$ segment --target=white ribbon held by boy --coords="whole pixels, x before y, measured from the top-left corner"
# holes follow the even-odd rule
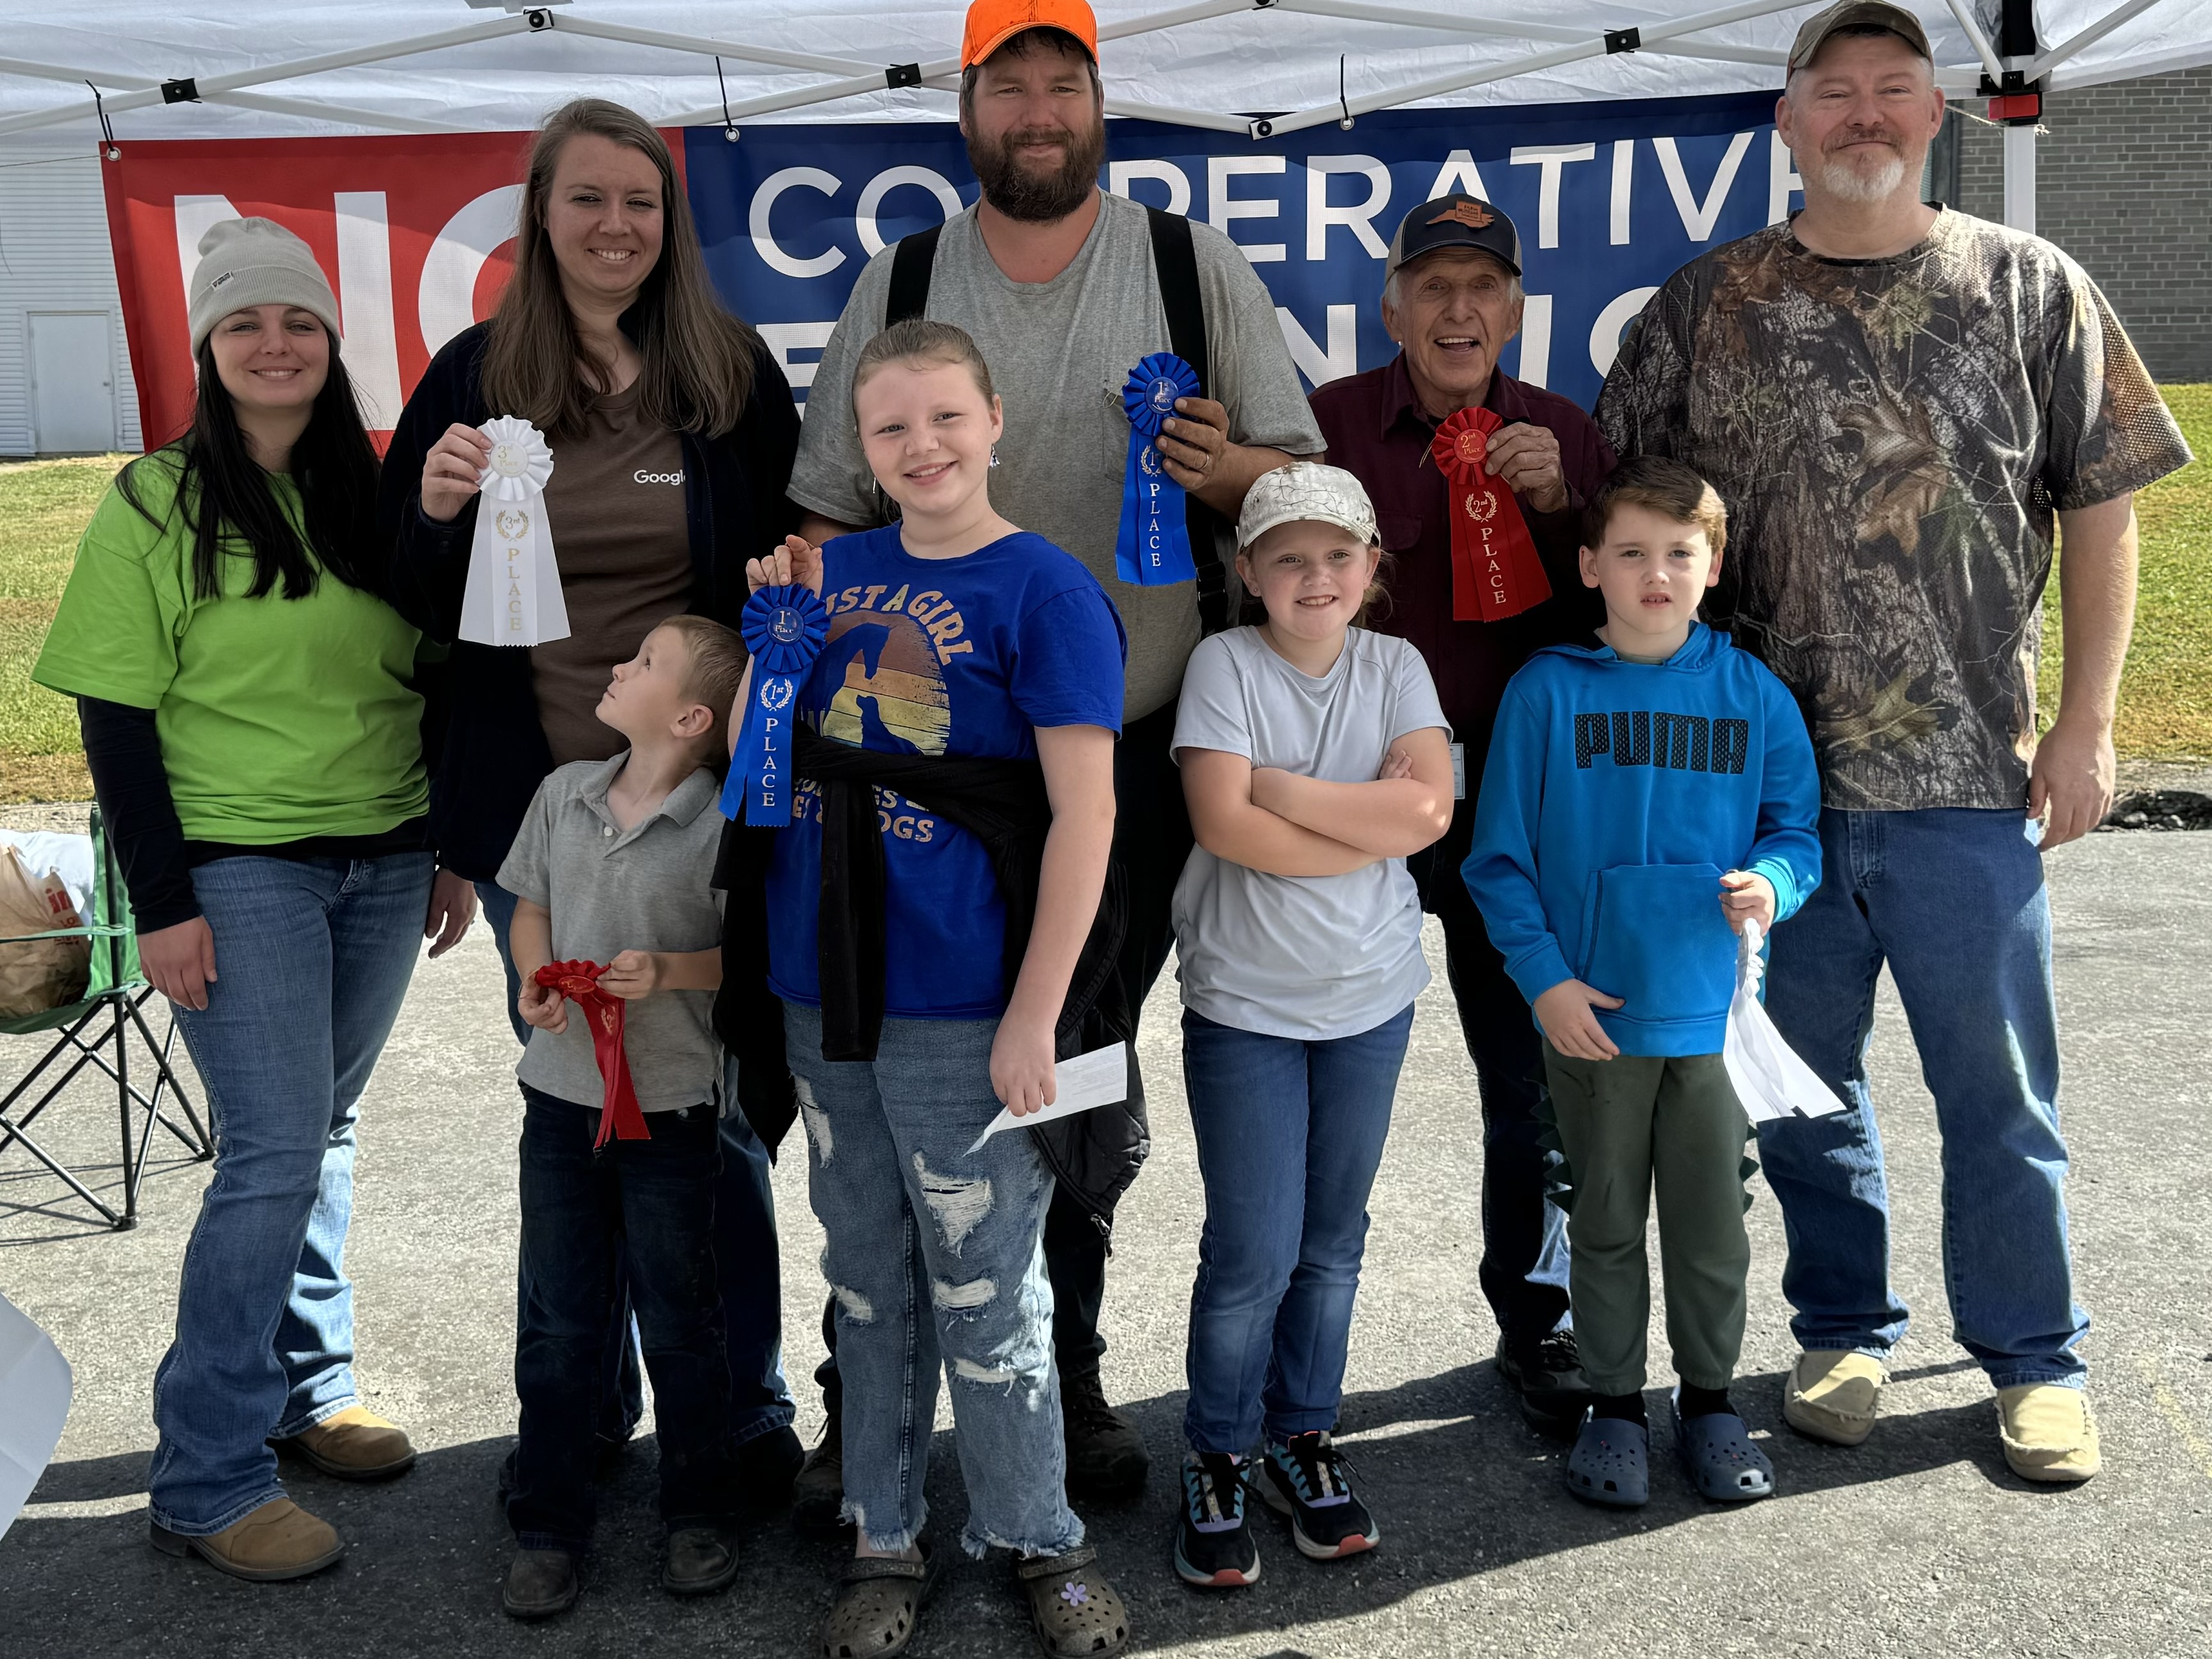
[[[1845,1103],[1791,1049],[1767,1014],[1759,991],[1765,964],[1761,955],[1761,927],[1757,920],[1746,919],[1740,939],[1737,982],[1727,1024],[1723,1054],[1724,1066],[1750,1123],[1788,1118],[1823,1116],[1846,1109]]]
[[[487,421],[481,429],[491,444],[489,460],[479,476],[480,498],[459,629],[459,639],[486,645],[528,647],[568,638],[570,630],[543,495],[555,460],[543,434],[526,420],[503,416]]]

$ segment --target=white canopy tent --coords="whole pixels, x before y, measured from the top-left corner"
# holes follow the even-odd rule
[[[325,0],[81,0],[67,9],[11,5],[0,11],[0,149],[64,138],[169,139],[528,129],[560,101],[587,93],[620,100],[666,125],[793,121],[879,121],[950,118],[963,7],[957,0],[920,0],[894,12],[871,0],[824,0],[800,9],[764,0],[387,0],[351,5]],[[1206,0],[1162,9],[1156,0],[1097,0],[1109,113],[1269,137],[1393,107],[1690,96],[1778,87],[1788,43],[1821,0],[1741,0],[1723,6],[1620,0],[1484,0],[1430,10],[1376,0]],[[2201,0],[1908,0],[1928,27],[1945,89],[1964,100],[2016,70],[2021,85],[2059,90],[2212,63],[2212,7]],[[2008,129],[2007,219],[2033,227],[2033,126]],[[2000,54],[2028,9],[2035,24],[2033,53]]]

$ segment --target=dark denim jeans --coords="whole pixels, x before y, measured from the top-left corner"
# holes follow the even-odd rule
[[[1194,1450],[1236,1455],[1251,1450],[1263,1428],[1270,1442],[1335,1427],[1369,1218],[1365,1206],[1382,1152],[1414,1010],[1411,1006],[1370,1031],[1331,1041],[1304,1041],[1251,1033],[1214,1022],[1187,1007],[1182,1013],[1184,1072],[1206,1204],[1188,1336],[1186,1437]]]
[[[716,1255],[721,1261],[751,1264],[746,1273],[725,1274],[722,1290],[732,1380],[732,1442],[740,1445],[793,1423],[795,1409],[782,1371],[779,1259],[768,1155],[742,1113],[734,1109],[733,1080],[723,1091],[731,1107],[720,1121],[721,1173],[715,1206]],[[643,1412],[636,1325],[630,1314],[627,1265],[617,1260],[617,1302],[601,1358],[601,1404],[595,1432],[616,1443],[629,1439]],[[528,1029],[514,1009],[519,985],[507,942],[517,897],[492,883],[477,883],[477,890],[500,953],[507,983],[507,1012],[520,1040],[526,1042]],[[529,1293],[526,1263],[519,1270],[518,1315]]]
[[[616,1306],[617,1254],[630,1264],[629,1289],[653,1390],[659,1461],[660,1516],[668,1528],[730,1524],[736,1514],[729,1418],[730,1384],[714,1249],[714,1211],[720,1159],[715,1109],[711,1103],[648,1115],[649,1139],[614,1139],[595,1152],[599,1109],[562,1101],[523,1085],[526,1114],[520,1147],[522,1256],[530,1285],[515,1352],[515,1384],[522,1411],[516,1470],[507,1514],[521,1547],[585,1551],[594,1519],[593,1469],[605,1334]]]
[[[1484,1150],[1480,1197],[1483,1243],[1479,1281],[1501,1331],[1512,1341],[1535,1341],[1571,1323],[1568,1289],[1570,1267],[1565,1215],[1545,1197],[1559,1156],[1540,1144],[1544,1130],[1538,1109],[1545,1089],[1541,1040],[1527,1003],[1507,974],[1459,871],[1471,844],[1474,800],[1457,803],[1453,823],[1439,842],[1407,860],[1425,911],[1437,915],[1444,938],[1448,980],[1478,1083]]]
[[[2069,1158],[2057,1124],[2058,1056],[2051,965],[2049,905],[2033,828],[2018,811],[1937,810],[1897,812],[1822,811],[1823,882],[1802,909],[1774,932],[1766,1006],[1783,1036],[1851,1106],[1836,1116],[1759,1125],[1760,1159],[1784,1212],[1790,1254],[1782,1282],[1802,1346],[1886,1356],[1905,1333],[1909,1312],[1890,1285],[1889,1212],[1882,1150],[1871,1107],[1864,1062],[1880,969],[1887,961],[1905,1007],[1942,1134],[1943,1265],[1955,1336],[2000,1388],[2045,1382],[2079,1386],[2086,1368],[2075,1350],[2090,1322],[2073,1297],[2063,1182]]]
[[[156,1524],[185,1536],[216,1533],[283,1493],[268,1439],[292,1437],[356,1403],[352,1288],[342,1262],[351,1206],[357,1103],[398,1012],[419,951],[433,873],[432,855],[421,852],[350,862],[245,856],[219,859],[193,872],[194,888],[213,935],[219,977],[209,984],[206,1010],[173,1012],[212,1105],[217,1156],[183,1261],[174,1339],[155,1372],[152,1409],[159,1437],[150,1468],[150,1513]]]

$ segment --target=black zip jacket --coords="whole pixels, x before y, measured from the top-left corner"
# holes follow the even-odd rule
[[[873,1059],[884,1016],[884,869],[873,787],[890,788],[977,836],[990,858],[1006,909],[1002,978],[1010,993],[1027,950],[1037,902],[1043,846],[1052,819],[1041,765],[1033,761],[890,754],[836,742],[800,727],[793,732],[793,772],[819,785],[824,806],[817,934],[825,1060]],[[1127,921],[1126,890],[1120,866],[1109,865],[1098,912],[1080,953],[1055,1032],[1055,1052],[1061,1060],[1119,1041],[1130,1044],[1128,1099],[1032,1127],[1029,1132],[1060,1183],[1109,1232],[1115,1207],[1150,1150],[1134,1058],[1134,1025],[1115,972]],[[726,942],[724,983],[715,1014],[725,1043],[741,1057],[765,1050],[768,1024],[781,1024],[781,1008],[766,988],[764,872],[766,830],[732,825],[726,834],[719,882],[731,891],[725,941],[758,941],[753,957],[736,961]],[[757,1110],[755,1092],[740,1087],[740,1099],[757,1133],[773,1149],[787,1130],[796,1108],[780,1104]]]
[[[379,504],[379,528],[392,553],[387,597],[404,617],[433,640],[452,646],[445,678],[448,720],[430,786],[430,834],[446,866],[473,880],[493,880],[552,761],[538,714],[527,651],[456,640],[477,505],[472,499],[449,525],[430,520],[420,509],[420,486],[425,456],[453,422],[477,426],[496,415],[483,400],[478,382],[490,325],[480,324],[455,337],[434,358],[405,405],[386,455]],[[738,428],[718,438],[681,433],[686,510],[694,573],[688,609],[735,628],[748,595],[744,562],[776,547],[798,527],[799,514],[786,495],[799,430],[787,380],[764,345],[757,349],[752,392]]]

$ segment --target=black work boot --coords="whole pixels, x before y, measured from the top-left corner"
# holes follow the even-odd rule
[[[793,1522],[804,1535],[817,1538],[833,1537],[840,1531],[842,1501],[842,1425],[840,1416],[834,1413],[829,1416],[822,1437],[807,1454],[790,1489]]]
[[[1536,1339],[1502,1338],[1496,1354],[1499,1376],[1515,1395],[1525,1421],[1537,1432],[1564,1440],[1575,1435],[1584,1411],[1595,1398],[1580,1367],[1577,1345],[1572,1328],[1563,1328]]]
[[[1096,1370],[1075,1374],[1062,1373],[1060,1380],[1066,1457],[1066,1487],[1069,1499],[1119,1499],[1132,1497],[1142,1490],[1148,1472],[1149,1456],[1140,1431],[1131,1419],[1107,1403],[1099,1374]]]

